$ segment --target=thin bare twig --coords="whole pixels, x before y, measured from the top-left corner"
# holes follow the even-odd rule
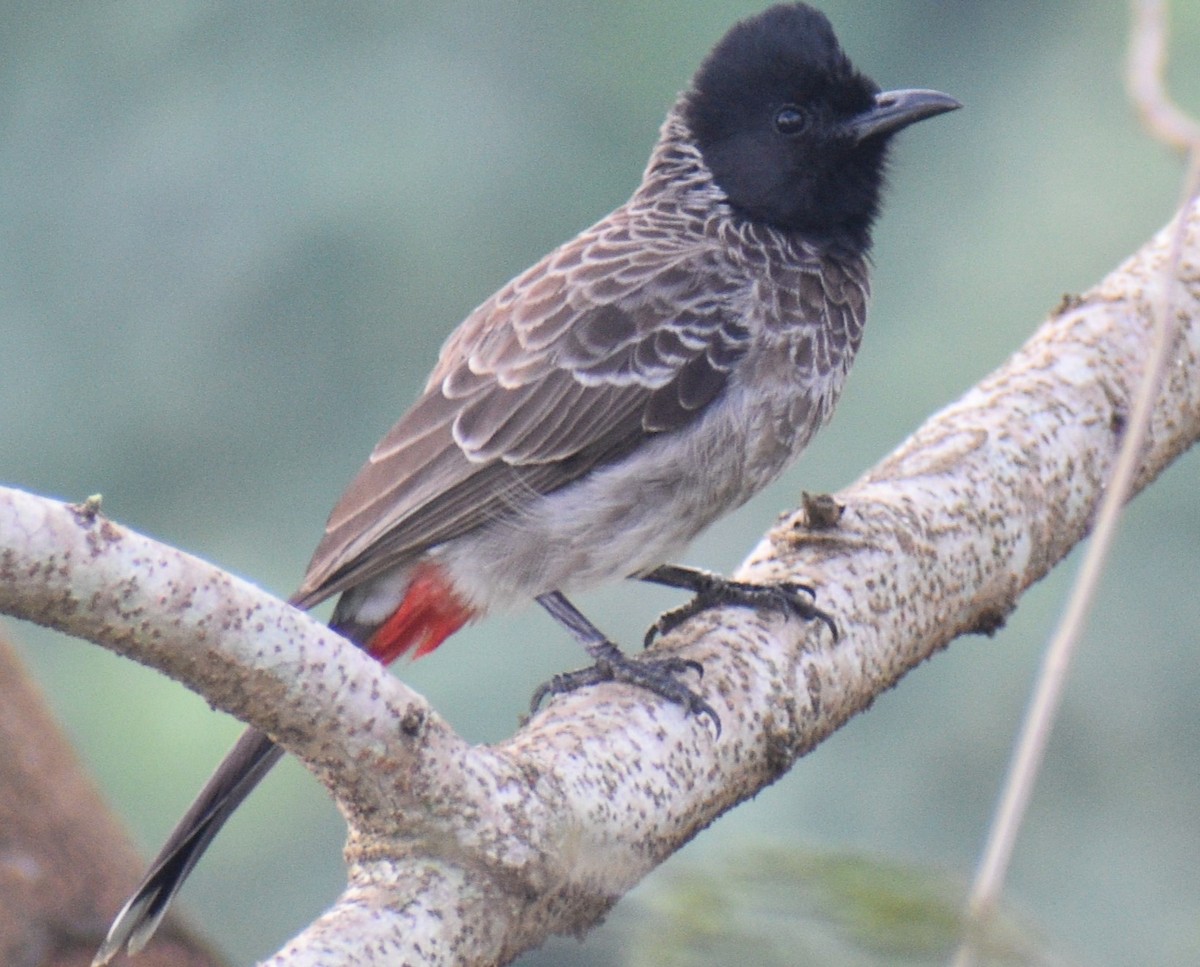
[[[1167,32],[1166,6],[1164,0],[1133,0],[1134,23],[1132,29],[1127,75],[1127,86],[1131,98],[1149,132],[1158,140],[1188,153],[1194,153],[1200,141],[1200,124],[1177,106],[1167,92],[1164,80]]]

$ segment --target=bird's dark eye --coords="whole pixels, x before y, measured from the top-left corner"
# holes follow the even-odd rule
[[[777,132],[784,135],[794,135],[800,133],[807,126],[808,120],[807,115],[794,105],[785,105],[777,110],[774,119],[774,125]]]

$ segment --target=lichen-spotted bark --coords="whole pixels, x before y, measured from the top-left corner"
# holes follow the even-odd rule
[[[349,888],[333,909],[276,956],[272,964],[468,964],[505,962],[554,933],[583,931],[645,874],[724,811],[751,796],[912,668],[964,632],[994,630],[1021,595],[1088,533],[1148,349],[1151,309],[1168,240],[1162,233],[1094,290],[1066,303],[1002,368],[930,420],[895,452],[836,498],[846,507],[841,517],[810,530],[801,514],[783,520],[763,539],[737,577],[810,583],[839,626],[836,642],[823,626],[734,610],[705,612],[659,644],[704,664],[703,694],[721,715],[723,734],[644,693],[611,684],[556,699],[511,739],[490,748],[469,747],[411,690],[302,614],[201,562],[84,512],[0,490],[0,610],[90,638],[177,676],[217,705],[275,736],[317,772],[340,800],[351,824]],[[1160,392],[1137,481],[1142,488],[1200,435],[1200,230],[1192,213],[1175,308],[1182,324],[1173,364]]]

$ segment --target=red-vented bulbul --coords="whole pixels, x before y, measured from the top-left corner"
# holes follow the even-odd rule
[[[603,680],[628,681],[718,720],[712,708],[677,677],[690,663],[669,659],[629,660],[569,604],[565,594],[628,575],[698,592],[686,615],[713,601],[778,603],[805,617],[824,617],[793,587],[779,596],[664,563],[713,520],[745,502],[792,462],[831,414],[862,336],[867,298],[870,230],[879,208],[888,144],[899,129],[960,106],[945,94],[926,90],[885,91],[850,65],[824,15],[803,4],[785,4],[739,23],[719,42],[668,114],[640,185],[628,202],[527,270],[478,307],[447,340],[421,397],[382,440],[336,506],[293,603],[303,609],[340,593],[330,626],[385,663],[406,652],[425,655],[459,628],[496,610],[537,600],[587,646],[597,665],[556,679],[538,695]],[[135,952],[148,940],[182,882],[227,817],[283,752],[253,728],[244,734],[165,845],[144,882],[117,918],[95,962],[106,963],[123,944]]]

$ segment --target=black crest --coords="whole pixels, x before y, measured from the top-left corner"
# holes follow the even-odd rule
[[[717,184],[726,194],[732,207],[743,216],[817,239],[831,237],[865,247],[880,201],[887,137],[858,141],[847,123],[873,109],[879,86],[855,69],[842,50],[826,16],[804,4],[779,5],[735,25],[715,47],[696,74],[685,101],[685,119]]]

